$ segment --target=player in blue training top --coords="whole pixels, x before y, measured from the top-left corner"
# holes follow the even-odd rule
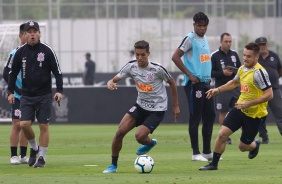
[[[124,116],[119,125],[119,127],[112,142],[112,164],[102,173],[113,173],[117,171],[117,163],[124,136],[135,127],[139,127],[135,134],[135,137],[138,143],[143,145],[137,149],[136,154],[141,155],[145,154],[153,148],[157,143],[157,139],[151,139],[148,135],[154,131],[157,128],[164,117],[167,107],[168,99],[164,82],[168,83],[170,85],[172,97],[173,110],[175,121],[180,112],[178,102],[177,88],[174,80],[164,67],[154,62],[148,61],[148,58],[150,54],[149,47],[149,43],[143,40],[134,43],[136,59],[129,62],[123,67],[115,77],[107,82],[107,86],[109,90],[113,90],[117,89],[116,83],[122,79],[130,76],[135,82],[138,93],[137,101]]]
[[[207,99],[205,94],[210,88],[212,66],[210,56],[210,51],[208,41],[205,35],[209,22],[209,18],[203,12],[198,12],[193,17],[194,25],[194,30],[186,35],[181,42],[181,43],[172,56],[172,60],[176,65],[184,74],[183,86],[188,100],[190,113],[189,122],[189,131],[190,139],[193,151],[192,160],[195,161],[206,161],[212,159],[212,155],[210,145],[215,117],[214,102],[214,98]],[[201,121],[202,121],[203,150],[202,155],[199,149],[198,134],[198,128]],[[184,65],[181,59],[183,55]]]
[[[11,154],[10,163],[14,165],[23,164],[27,164],[28,162],[28,157],[26,157],[28,142],[20,128],[20,117],[21,113],[20,108],[20,102],[22,83],[21,72],[17,77],[14,95],[15,95],[15,102],[16,103],[12,104],[11,110],[12,116],[12,129],[10,135],[10,144]],[[8,77],[12,64],[14,55],[20,46],[16,48],[11,52],[7,61],[4,68],[3,75],[4,80],[8,83]],[[25,23],[24,23],[20,25],[19,30],[20,45],[22,45],[26,43],[25,33],[24,29],[25,25]],[[20,146],[20,156],[18,156],[17,151],[18,143]]]

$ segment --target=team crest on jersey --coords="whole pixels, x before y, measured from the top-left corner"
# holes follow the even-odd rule
[[[21,111],[18,109],[17,108],[14,112],[14,116],[19,117],[21,117]]]
[[[197,98],[201,98],[202,96],[202,92],[198,90],[199,91],[195,91],[197,92],[195,93]]]
[[[234,62],[235,64],[236,60],[236,57],[232,55],[231,58],[232,62]]]
[[[222,109],[222,104],[221,103],[217,103],[216,107],[218,110]]]
[[[154,79],[154,73],[148,73],[147,76],[147,81],[152,82]]]
[[[274,61],[274,57],[271,57],[270,60],[273,61]]]
[[[37,54],[37,61],[41,62],[45,60],[44,59],[45,54],[41,52]]]

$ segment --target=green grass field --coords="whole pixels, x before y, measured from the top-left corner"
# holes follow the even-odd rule
[[[248,152],[243,153],[237,148],[237,144],[240,134],[239,132],[232,135],[233,145],[227,145],[227,149],[223,155],[223,160],[219,164],[219,170],[215,171],[199,171],[198,168],[208,163],[204,162],[195,162],[191,161],[191,153],[190,142],[187,130],[187,125],[173,124],[172,125],[162,124],[154,133],[152,137],[157,139],[158,143],[156,147],[148,153],[154,160],[155,164],[154,170],[149,174],[138,174],[135,170],[133,164],[136,157],[135,151],[139,145],[135,140],[134,135],[136,129],[127,135],[124,140],[123,148],[120,154],[118,172],[113,174],[102,174],[102,172],[111,162],[111,142],[118,125],[51,125],[50,128],[51,135],[45,168],[36,169],[25,165],[10,165],[9,160],[10,155],[9,144],[9,136],[11,125],[0,125],[0,184],[29,183],[35,184],[72,183],[77,184],[100,183],[104,184],[111,183],[126,183],[131,184],[144,183],[148,184],[159,183],[179,184],[184,183],[242,183],[246,184],[251,183],[261,183],[266,184],[281,183],[282,179],[282,145],[281,147],[282,138],[278,132],[276,126],[268,126],[270,140],[270,144],[261,146],[259,154],[255,159],[251,160],[247,158]],[[215,124],[212,145],[218,132],[219,127]],[[35,123],[34,128],[38,136],[38,127]],[[94,166],[84,166],[86,165],[96,165]]]

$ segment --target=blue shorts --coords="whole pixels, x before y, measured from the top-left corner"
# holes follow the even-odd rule
[[[142,108],[137,104],[135,104],[127,113],[129,114],[136,119],[136,127],[143,125],[150,129],[151,133],[158,127],[160,123],[163,119],[165,114],[165,111],[151,111],[145,110]]]
[[[225,119],[224,120],[223,125],[229,128],[233,133],[242,127],[242,133],[240,138],[241,142],[248,145],[252,143],[254,140],[256,136],[261,125],[265,122],[266,118],[266,116],[259,118],[253,118],[246,115],[240,110],[235,108],[233,108],[227,115]]]

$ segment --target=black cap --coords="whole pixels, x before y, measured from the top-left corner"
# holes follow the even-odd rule
[[[84,55],[86,56],[90,56],[92,55],[88,52]]]
[[[25,27],[25,31],[29,30],[28,29],[33,27],[34,28],[39,31],[40,29],[39,28],[39,24],[37,22],[33,21],[30,21],[26,23]]]
[[[267,39],[264,37],[260,37],[256,39],[255,42],[255,43],[260,44],[266,44],[267,43]]]

